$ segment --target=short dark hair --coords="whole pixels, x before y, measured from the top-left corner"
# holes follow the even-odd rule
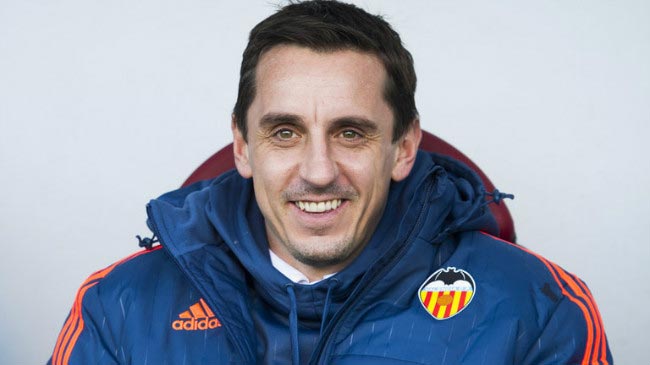
[[[383,18],[377,15],[372,15],[354,5],[328,0],[314,0],[301,2],[292,2],[258,24],[251,31],[248,44],[244,52],[241,66],[238,96],[233,113],[237,127],[247,141],[247,112],[255,96],[255,69],[262,55],[273,47],[280,45],[298,45],[320,52],[330,52],[347,49],[357,50],[375,55],[380,59],[387,73],[387,79],[384,86],[384,97],[394,113],[393,142],[397,141],[408,129],[418,114],[415,103],[416,76],[412,56],[404,47],[399,36]]]

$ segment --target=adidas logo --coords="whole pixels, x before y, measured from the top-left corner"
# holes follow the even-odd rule
[[[202,330],[213,329],[221,326],[220,322],[202,298],[198,302],[189,307],[189,310],[183,312],[179,315],[179,319],[172,322],[172,329],[180,331],[184,330],[187,331]]]

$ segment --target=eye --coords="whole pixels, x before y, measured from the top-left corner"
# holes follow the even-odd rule
[[[340,136],[345,139],[349,140],[353,140],[361,137],[361,135],[357,132],[353,130],[345,130],[341,132]]]
[[[297,135],[294,131],[284,128],[286,129],[281,129],[275,132],[274,136],[279,139],[282,140],[289,140],[296,137]]]
[[[284,147],[289,147],[294,145],[300,141],[301,136],[294,128],[281,127],[272,132],[271,137],[269,141],[277,146]]]

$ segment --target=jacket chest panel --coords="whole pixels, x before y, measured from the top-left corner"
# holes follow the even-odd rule
[[[110,331],[116,336],[117,347],[112,355],[122,364],[164,364],[209,365],[241,364],[242,362],[224,325],[214,309],[205,301],[200,293],[195,290],[183,280],[166,280],[161,282],[150,295],[143,295],[136,291],[128,291],[117,300],[123,307],[123,311],[118,307],[112,310],[119,319],[124,312],[124,319],[121,327],[111,327]]]
[[[338,338],[334,348],[325,363],[330,364],[455,364],[512,364],[512,360],[521,356],[521,349],[526,348],[530,345],[522,342],[524,336],[520,336],[521,331],[525,331],[520,320],[514,316],[495,316],[490,314],[488,307],[480,305],[470,308],[454,317],[442,320],[434,319],[417,301],[406,310],[383,317],[376,313],[391,312],[390,308],[376,308],[354,326],[354,330],[342,338]]]
[[[241,360],[236,356],[236,352],[223,327],[217,327],[214,320],[211,322],[207,319],[188,319],[181,322],[177,320],[170,323],[166,326],[151,326],[150,331],[131,329],[135,332],[148,333],[148,335],[137,337],[131,335],[116,352],[116,356],[121,363],[130,364],[194,364],[209,365],[242,364]],[[124,354],[130,354],[127,358]]]

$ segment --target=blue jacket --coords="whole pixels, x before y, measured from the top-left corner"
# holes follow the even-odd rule
[[[480,180],[469,168],[445,157],[420,152],[410,178],[391,185],[386,210],[371,240],[357,259],[338,274],[314,285],[293,284],[270,264],[263,219],[254,199],[252,184],[233,171],[216,178],[165,194],[148,205],[148,224],[162,244],[135,254],[90,276],[80,289],[74,305],[58,339],[50,364],[491,364],[612,364],[612,360],[596,305],[583,281],[554,264],[522,247],[495,238],[496,230]]]

